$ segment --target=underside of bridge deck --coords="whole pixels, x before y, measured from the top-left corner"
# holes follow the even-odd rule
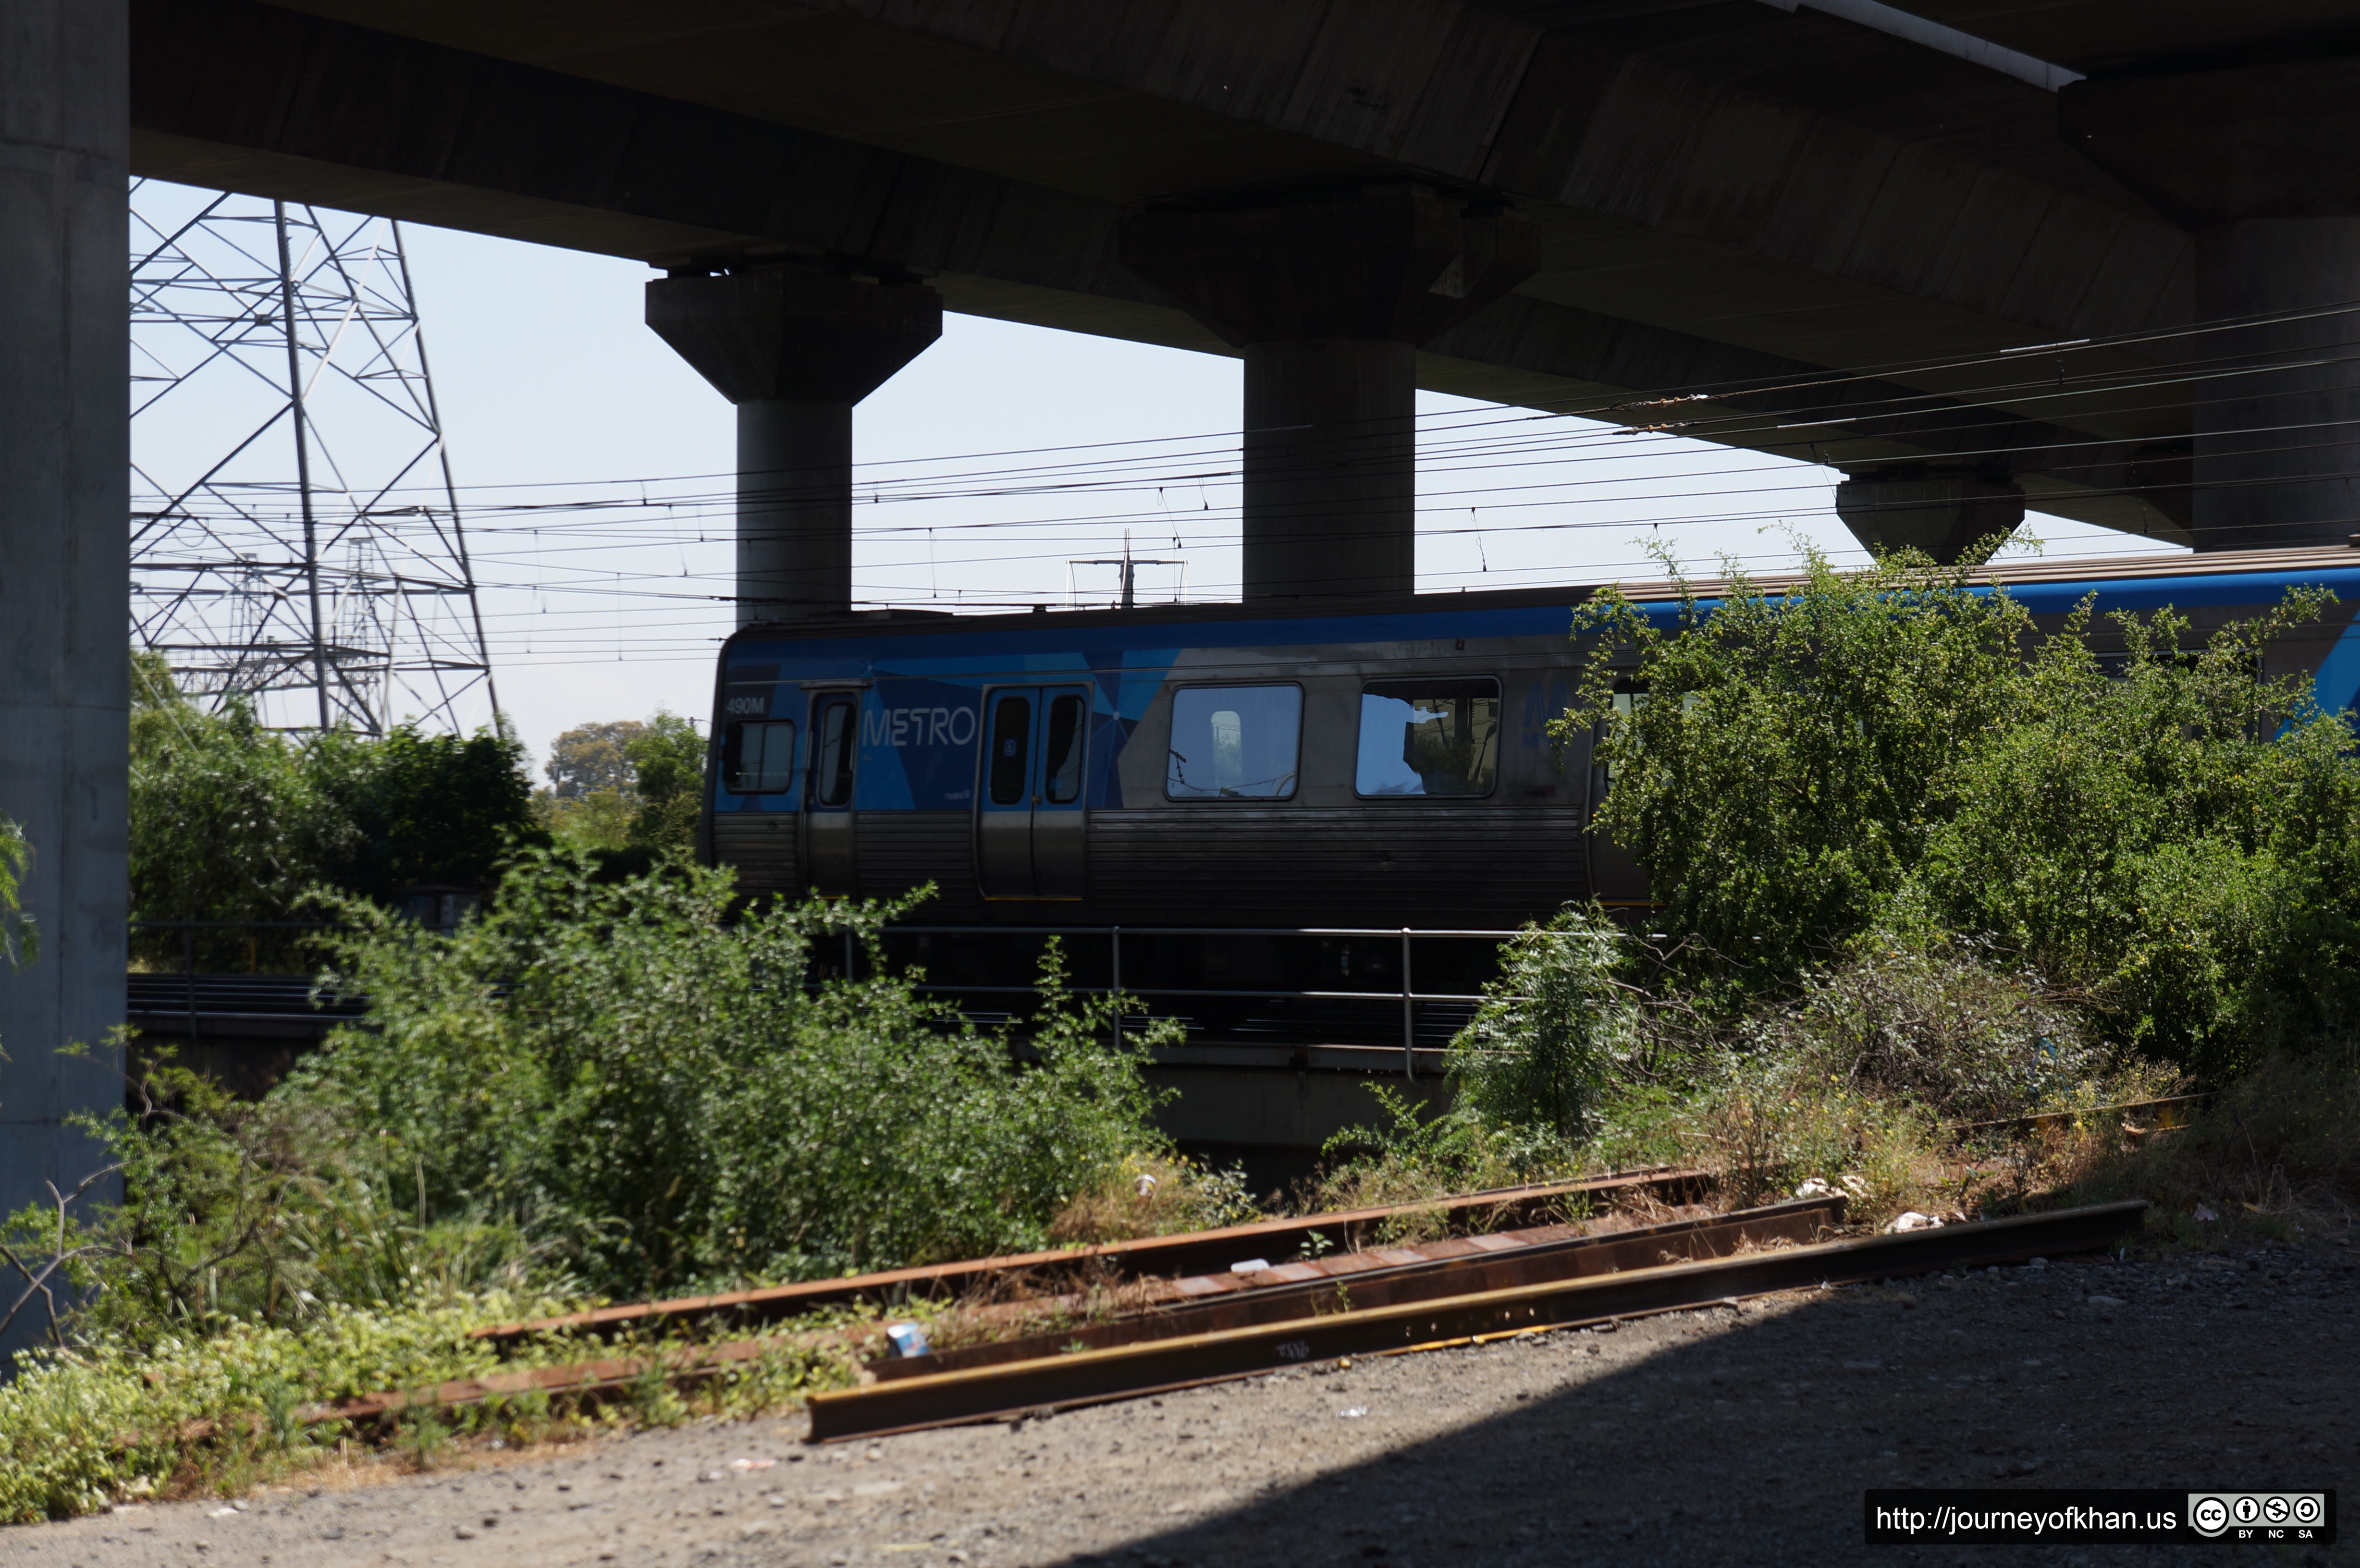
[[[2136,373],[2185,349],[2177,337],[2079,354],[2067,387],[1956,363],[2028,343],[2184,330],[2198,310],[2199,227],[2114,160],[2059,135],[2059,93],[1934,44],[1786,0],[1376,0],[1352,6],[999,0],[995,5],[605,0],[551,12],[520,0],[136,0],[133,162],[137,172],[372,211],[674,266],[842,256],[914,271],[954,310],[1214,352],[1243,351],[1120,257],[1124,215],[1162,202],[1240,201],[1410,180],[1504,202],[1539,234],[1539,265],[1513,290],[1417,348],[1418,386],[1510,403],[1601,408],[1655,389],[1699,387],[1720,394],[1683,413],[1701,434],[1863,472],[1920,462],[2017,486],[2042,510],[2190,540],[2196,399]],[[2342,0],[2267,0],[2230,8],[2114,0],[1916,0],[1892,15],[1925,18],[2092,79],[2169,77],[2193,101],[2234,104],[2241,71],[2290,60],[2336,79],[2360,21]],[[1790,385],[1829,368],[1857,373],[1839,387]]]

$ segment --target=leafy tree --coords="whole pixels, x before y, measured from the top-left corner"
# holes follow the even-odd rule
[[[302,898],[322,884],[386,900],[408,886],[432,882],[490,890],[501,858],[515,845],[538,840],[519,744],[506,735],[426,736],[406,727],[378,740],[335,731],[306,741],[264,728],[249,707],[235,701],[210,713],[180,694],[160,656],[134,653],[130,798],[131,900],[134,920],[285,921],[309,918]],[[135,931],[133,952],[152,961],[179,964],[192,944],[201,967],[295,964],[290,932]]]
[[[160,655],[134,653],[130,735],[130,904],[134,920],[281,921],[300,919],[301,895],[359,849],[355,825],[328,793],[298,740],[263,728],[248,707],[236,702],[211,713],[182,697]],[[192,953],[200,967],[243,967],[250,952],[256,962],[275,967],[292,963],[290,934],[215,931],[190,932],[134,929],[133,954],[175,965]]]
[[[2260,1051],[2350,1032],[2360,1008],[2360,766],[2346,717],[2319,712],[2306,677],[2265,678],[2262,649],[2324,612],[2324,592],[2296,592],[2273,612],[2197,637],[2185,615],[2110,616],[2122,656],[2102,662],[2086,604],[2057,637],[2040,639],[2024,608],[2003,592],[1971,593],[1967,573],[1900,552],[1866,572],[1839,576],[1814,554],[1800,586],[1769,594],[1738,576],[1717,605],[1685,588],[1677,626],[1660,629],[1614,598],[1584,614],[1579,629],[1595,635],[1579,701],[1557,725],[1559,740],[1597,724],[1612,781],[1600,821],[1647,869],[1666,925],[1687,941],[1675,968],[1725,996],[1791,985],[1873,931],[1928,950],[1953,935],[2034,965],[2049,985],[2076,996],[2105,1038],[2212,1075],[2235,1071]]]
[[[1985,933],[2085,992],[2109,1035],[2169,1060],[2214,1074],[2243,1067],[2257,1053],[2350,1030],[2360,1010],[2360,767],[2344,718],[2319,711],[2308,675],[2262,676],[2262,653],[2270,643],[2319,618],[2333,596],[2309,590],[2264,615],[2194,639],[2189,619],[2169,610],[2112,618],[2126,647],[2118,670],[2108,671],[2091,650],[2087,607],[2010,680],[2010,722],[1987,733],[1948,770],[1947,807],[1896,918],[1919,927]]]
[[[630,842],[661,852],[686,855],[692,851],[702,803],[707,746],[690,720],[661,709],[624,747],[632,768],[638,807],[630,829]]]
[[[544,767],[554,799],[576,800],[604,792],[628,794],[634,784],[633,766],[628,753],[628,743],[646,727],[639,721],[627,720],[582,725],[562,733],[552,745],[551,755]]]
[[[1682,579],[1677,623],[1658,627],[1613,593],[1577,615],[1576,636],[1594,638],[1576,702],[1551,728],[1560,744],[1603,725],[1600,755],[1612,779],[1599,821],[1646,868],[1666,924],[1701,945],[1690,969],[1784,980],[1870,922],[1924,856],[1928,836],[1949,808],[1950,764],[1980,735],[2008,720],[2030,615],[2010,596],[1971,593],[1968,568],[1944,569],[1895,556],[1867,572],[1840,574],[1813,550],[1801,586],[1766,594],[1734,569],[1727,593],[1709,604]]]
[[[388,900],[410,885],[445,884],[490,890],[498,861],[516,844],[538,840],[521,743],[506,735],[481,730],[471,735],[424,735],[405,725],[377,741],[338,733],[320,738],[311,754],[314,773],[352,825],[351,849],[333,865],[330,877],[338,887]]]
[[[537,814],[560,841],[594,855],[608,877],[641,875],[665,855],[688,856],[693,851],[702,805],[707,746],[691,721],[661,708],[649,721],[620,721],[580,726],[559,736],[545,768],[553,784],[536,800]]]

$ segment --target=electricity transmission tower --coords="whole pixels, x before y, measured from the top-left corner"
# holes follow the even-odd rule
[[[381,734],[400,722],[460,731],[495,716],[497,701],[470,563],[398,223],[143,180],[131,188],[132,643],[165,656],[183,691],[215,702],[244,697],[274,726]]]

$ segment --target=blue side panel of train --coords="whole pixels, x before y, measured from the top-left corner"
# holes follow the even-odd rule
[[[1513,922],[1616,887],[1587,830],[1594,780],[1579,746],[1560,757],[1544,732],[1570,692],[1579,656],[1568,635],[1577,590],[1556,594],[1433,596],[1379,613],[1115,612],[840,622],[814,628],[749,627],[726,645],[716,686],[716,745],[751,723],[793,750],[744,792],[717,767],[705,832],[712,858],[737,866],[748,890],[882,896],[934,882],[934,918],[1039,923],[1439,925]],[[2010,582],[2006,589],[2050,626],[2092,594],[2102,612],[2176,606],[2202,626],[2266,608],[2294,586],[2325,586],[2342,602],[2312,636],[2291,640],[2278,665],[2312,670],[2322,708],[2360,708],[2360,561],[2272,569]],[[1482,687],[1493,760],[1479,791],[1410,800],[1374,797],[1352,770],[1373,687],[1405,677]],[[1179,798],[1166,785],[1176,693],[1192,687],[1277,689],[1299,692],[1299,779],[1262,799]],[[1052,696],[1078,697],[1087,714],[1078,745],[1079,791],[1067,816],[1034,777],[1031,801],[998,808],[985,798],[995,704],[1009,691],[1036,694],[1029,747],[1043,746]],[[858,714],[849,768],[831,763],[841,788],[819,784],[823,728]],[[1678,604],[1642,605],[1660,625],[1677,621]],[[1030,811],[1022,831],[994,809]]]

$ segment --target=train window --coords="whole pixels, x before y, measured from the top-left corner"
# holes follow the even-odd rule
[[[1068,692],[1054,696],[1049,702],[1045,724],[1043,768],[1043,794],[1050,804],[1072,804],[1081,794],[1086,721],[1086,701],[1080,694]]]
[[[1001,696],[994,706],[988,783],[990,800],[997,805],[1019,804],[1024,798],[1028,761],[1027,749],[1032,699],[1029,694],[1011,693]]]
[[[814,715],[814,747],[811,804],[836,809],[848,806],[852,800],[858,731],[858,709],[853,698],[839,696],[820,699]]]
[[[792,721],[743,721],[728,724],[725,732],[723,764],[724,789],[739,795],[781,793],[792,787],[796,727]]]
[[[1300,687],[1288,685],[1185,688],[1174,693],[1166,793],[1170,799],[1286,799],[1295,791],[1302,700]]]
[[[1374,681],[1363,688],[1356,773],[1356,791],[1364,796],[1480,796],[1491,792],[1497,769],[1501,702],[1500,682],[1489,677]]]

